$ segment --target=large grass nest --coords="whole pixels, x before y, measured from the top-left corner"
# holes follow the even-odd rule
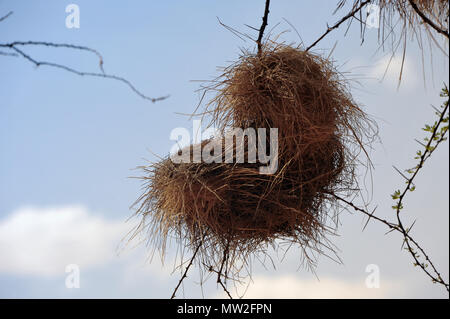
[[[269,245],[276,245],[281,240],[297,244],[303,251],[307,261],[314,262],[314,251],[320,253],[333,248],[326,235],[336,231],[336,194],[350,195],[357,190],[355,171],[361,151],[365,151],[365,144],[374,133],[374,125],[352,99],[346,80],[335,68],[332,62],[315,54],[282,44],[266,44],[259,54],[244,52],[238,61],[225,69],[220,77],[206,86],[206,91],[215,95],[205,106],[203,115],[211,116],[211,124],[220,130],[221,136],[203,142],[195,147],[205,148],[212,143],[222,142],[232,128],[278,128],[278,169],[270,174],[260,174],[261,162],[251,163],[176,163],[169,157],[144,168],[144,192],[137,202],[137,214],[143,217],[139,230],[147,229],[153,244],[165,252],[167,238],[176,238],[182,247],[196,251],[199,265],[232,278],[237,275],[253,253],[265,252]],[[243,144],[247,146],[249,137],[243,136]],[[237,139],[231,147],[236,151],[238,144]]]

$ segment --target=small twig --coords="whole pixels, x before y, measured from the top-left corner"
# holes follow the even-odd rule
[[[42,66],[48,66],[61,69],[76,74],[80,76],[84,76],[99,77],[111,79],[121,82],[125,84],[134,92],[139,96],[144,99],[148,100],[154,103],[165,99],[169,97],[169,95],[155,98],[149,97],[145,95],[135,88],[135,87],[131,82],[124,78],[115,75],[111,75],[104,73],[103,68],[103,60],[101,55],[95,50],[87,47],[68,44],[61,44],[45,42],[37,42],[33,41],[21,42],[17,41],[17,42],[2,44],[0,42],[0,47],[8,48],[13,50],[21,56],[27,60],[32,63],[37,67]],[[101,73],[91,72],[85,72],[74,69],[64,65],[51,62],[44,61],[40,61],[36,60],[16,46],[25,46],[27,45],[47,46],[56,47],[63,47],[87,51],[95,53],[99,57],[100,61],[99,63],[100,65]]]
[[[446,114],[447,114],[449,105],[447,100],[446,105],[442,111],[438,120],[433,127],[431,135],[423,153],[420,157],[419,163],[415,168],[411,177],[407,179],[406,186],[401,194],[399,195],[397,203],[395,207],[399,231],[403,234],[407,248],[414,260],[416,265],[420,267],[432,280],[445,286],[448,292],[449,290],[449,285],[443,281],[441,276],[434,265],[425,252],[414,239],[409,236],[410,229],[405,229],[401,219],[401,211],[403,207],[403,201],[408,191],[410,191],[414,185],[414,180],[422,168],[423,168],[426,161],[431,155],[440,143],[445,140],[445,136],[448,131],[447,129],[439,136],[437,142],[435,139],[438,133],[441,124],[444,123]],[[412,242],[416,248],[418,248],[432,268],[437,277],[433,275],[426,269],[426,265],[418,260],[417,255],[409,243]],[[435,142],[434,146],[431,145]]]
[[[6,16],[0,17],[0,22],[4,21],[5,20],[14,13],[12,12],[14,11],[10,11],[10,12],[5,15]]]
[[[375,209],[371,214],[365,209],[358,207],[351,202],[344,199],[334,194],[333,196],[355,210],[368,216],[368,220],[364,228],[366,227],[370,219],[376,220],[386,225],[390,230],[399,232],[403,237],[403,243],[402,248],[406,244],[406,248],[414,260],[414,265],[419,266],[424,273],[435,282],[443,285],[449,292],[449,284],[444,281],[440,273],[435,266],[426,252],[422,247],[409,233],[412,226],[405,228],[402,221],[401,214],[403,207],[403,201],[408,191],[412,191],[414,186],[414,180],[424,165],[426,161],[431,155],[440,143],[446,140],[446,134],[449,130],[444,130],[439,133],[441,124],[446,123],[448,119],[449,104],[447,100],[443,109],[440,113],[439,118],[431,130],[431,135],[426,145],[424,145],[424,152],[420,153],[419,162],[415,168],[411,172],[412,176],[408,178],[399,170],[394,167],[406,181],[406,187],[402,192],[398,191],[393,195],[393,199],[398,199],[396,206],[393,206],[396,212],[396,216],[397,222],[390,222],[374,215]],[[416,250],[424,257],[426,262],[431,266],[432,272],[427,269],[427,265],[419,260],[418,254]]]
[[[250,36],[239,31],[225,24],[221,21],[219,17],[216,17],[220,25],[232,33],[243,41],[246,42],[245,38],[247,38],[253,41],[253,40]]]
[[[103,58],[101,54],[96,50],[85,46],[76,45],[63,43],[56,43],[41,41],[15,41],[13,42],[4,44],[0,44],[0,47],[5,47],[12,48],[15,46],[43,46],[59,48],[66,48],[73,49],[90,52],[94,53],[99,59],[99,66],[102,73],[105,73],[103,67]]]
[[[361,2],[361,4],[356,8],[345,16],[338,22],[334,25],[330,27],[331,26],[327,26],[327,30],[313,43],[308,47],[307,47],[305,51],[308,51],[324,38],[332,31],[335,29],[339,28],[339,26],[350,18],[354,17],[354,15],[360,11],[363,7],[372,1],[373,0],[368,0]]]
[[[227,244],[225,249],[224,252],[223,258],[220,269],[219,270],[217,273],[218,274],[217,279],[217,283],[221,285],[224,290],[227,294],[230,299],[233,299],[230,293],[224,284],[221,279],[221,275],[223,271],[223,268],[227,259],[227,256],[229,248],[229,241],[227,241]]]
[[[171,299],[174,299],[176,295],[176,293],[183,281],[187,276],[187,274],[194,261],[197,254],[203,243],[203,239],[202,239],[196,248],[193,255],[190,260],[190,261],[185,270],[176,287],[175,288],[171,297]]]
[[[204,262],[202,262],[203,266],[209,270],[207,271],[218,274],[219,272],[219,271],[214,269],[213,266],[210,265]],[[225,274],[221,274],[221,278],[222,277],[226,280],[238,281],[237,279],[230,277],[226,276]]]
[[[255,31],[258,31],[259,33],[259,29],[256,28],[247,24],[243,24],[246,26],[251,29]]]
[[[374,219],[386,225],[390,228],[390,232],[394,230],[402,234],[403,238],[402,250],[405,244],[406,249],[413,258],[415,266],[419,266],[424,273],[435,283],[443,285],[448,292],[449,290],[449,284],[443,280],[440,273],[426,252],[416,240],[409,234],[416,221],[409,227],[405,227],[402,220],[403,201],[409,191],[414,191],[415,188],[414,181],[428,159],[441,143],[447,139],[449,117],[448,116],[449,108],[448,89],[446,85],[442,91],[441,97],[448,97],[442,107],[442,111],[436,109],[439,118],[432,126],[426,125],[424,130],[431,133],[430,137],[426,137],[427,144],[419,143],[424,146],[424,151],[417,151],[418,164],[413,168],[406,171],[412,176],[408,177],[394,167],[406,181],[406,185],[403,191],[397,190],[391,197],[397,201],[394,207],[396,214],[396,222],[390,222],[374,216],[374,212],[369,214],[366,209],[361,208],[346,200],[334,194],[335,198],[345,203],[354,209],[367,215],[369,219]],[[419,252],[426,262],[421,262],[419,254]],[[432,270],[430,271],[427,269],[428,265]],[[441,127],[444,123],[448,126]]]
[[[227,289],[225,285],[223,283],[221,279],[220,281],[220,274],[218,277],[218,282],[222,287],[227,294],[229,298],[229,299],[233,299],[230,293]]]
[[[265,7],[264,15],[262,19],[262,24],[259,30],[259,33],[257,41],[256,40],[258,47],[258,54],[260,54],[262,49],[262,46],[261,41],[262,41],[265,29],[268,24],[268,16],[270,11],[269,10],[270,4],[270,0],[266,0]]]
[[[412,0],[408,0],[409,3],[416,13],[420,16],[423,21],[434,29],[439,33],[442,34],[447,37],[448,40],[449,38],[449,34],[448,30],[444,30],[442,29],[438,26],[423,13],[418,7],[416,3]]]
[[[449,286],[442,278],[440,274],[436,269],[434,265],[429,257],[425,252],[425,251],[408,233],[408,232],[397,224],[388,221],[380,218],[376,216],[364,209],[355,205],[351,202],[344,199],[336,195],[334,195],[335,198],[341,201],[351,207],[356,211],[360,212],[368,216],[369,220],[372,219],[376,220],[382,223],[387,226],[391,230],[388,232],[396,231],[402,234],[406,240],[406,244],[408,245],[408,250],[413,257],[417,265],[421,266],[422,270],[435,282],[442,284],[448,292]],[[408,241],[412,242],[416,248],[420,251],[432,267],[437,276],[434,276],[426,270],[424,266],[417,260],[417,256],[413,253],[408,243]]]
[[[387,221],[387,220],[379,218],[372,213],[370,213],[366,210],[357,206],[351,202],[344,199],[337,195],[333,194],[330,194],[338,200],[342,201],[342,202],[351,207],[356,211],[360,212],[368,216],[369,220],[372,219],[376,220],[384,224],[389,228],[392,230],[399,230],[396,224]]]
[[[423,167],[425,163],[441,142],[445,141],[448,128],[441,129],[441,125],[448,122],[449,101],[447,99],[439,116],[439,118],[432,127],[426,126],[427,131],[432,132],[430,136],[423,152],[418,152],[419,163],[412,169],[407,171],[412,175],[408,179],[404,174],[394,167],[406,181],[406,186],[402,192],[399,190],[392,195],[393,199],[397,199],[396,206],[393,206],[396,212],[396,223],[382,219],[374,215],[374,210],[371,214],[365,209],[358,207],[351,202],[344,199],[336,195],[334,197],[351,207],[355,210],[367,215],[369,219],[364,227],[364,229],[371,218],[378,221],[389,227],[390,231],[396,231],[402,234],[403,238],[403,243],[402,248],[406,244],[406,248],[414,260],[414,265],[419,266],[424,273],[435,282],[443,285],[449,292],[449,284],[444,281],[440,273],[435,266],[426,252],[421,246],[409,233],[415,222],[409,227],[405,227],[402,221],[401,214],[403,207],[403,201],[407,193],[414,190],[414,180]],[[419,252],[427,263],[419,261]],[[443,96],[448,96],[448,89],[445,87]],[[428,265],[431,266],[432,272],[427,269]]]

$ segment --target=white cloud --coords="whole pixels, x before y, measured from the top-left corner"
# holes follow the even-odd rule
[[[415,66],[409,57],[405,57],[403,64],[403,72],[402,69],[402,56],[395,56],[387,55],[374,65],[371,71],[369,76],[374,78],[387,85],[393,88],[397,88],[400,75],[402,72],[401,87],[404,88],[411,89],[417,86],[419,74]]]
[[[253,276],[253,280],[243,298],[258,299],[268,298],[285,299],[322,299],[371,298],[394,298],[402,292],[401,284],[394,282],[380,281],[380,288],[366,288],[365,281],[364,277],[360,281],[328,278],[320,278],[320,281],[316,279],[303,279],[292,275],[276,276],[272,277],[257,275],[259,276]],[[220,294],[219,298],[226,298],[225,294]],[[239,293],[243,293],[246,289],[239,289]]]
[[[130,225],[120,221],[110,221],[89,213],[87,209],[81,206],[62,206],[64,207],[42,208],[28,207],[19,209],[10,214],[6,219],[0,220],[0,272],[14,274],[49,275],[65,275],[65,266],[69,264],[77,264],[82,269],[103,264],[110,261],[117,256],[116,249],[122,238],[130,228]]]

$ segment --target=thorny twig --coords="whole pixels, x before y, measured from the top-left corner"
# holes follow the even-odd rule
[[[361,2],[359,6],[355,8],[338,22],[332,26],[331,27],[327,25],[327,30],[314,42],[308,47],[307,47],[305,51],[308,51],[324,38],[332,31],[335,29],[339,28],[340,25],[349,19],[355,16],[361,9],[372,1],[373,0],[368,0]]]
[[[426,161],[436,149],[439,144],[446,140],[446,135],[448,131],[448,126],[442,127],[442,124],[449,122],[448,111],[449,104],[448,97],[448,89],[445,87],[443,95],[447,97],[447,101],[444,104],[442,111],[439,111],[439,118],[433,126],[426,126],[425,130],[431,133],[428,143],[424,146],[424,152],[417,152],[419,162],[413,169],[407,170],[412,175],[408,178],[401,174],[406,180],[406,186],[402,192],[396,191],[391,197],[398,202],[393,207],[396,212],[396,222],[390,222],[384,219],[374,216],[374,212],[370,213],[364,208],[359,207],[348,201],[336,195],[333,196],[355,210],[368,216],[368,220],[373,219],[384,224],[389,228],[389,232],[396,231],[400,233],[403,237],[403,243],[407,245],[406,249],[413,258],[415,266],[419,266],[426,275],[431,278],[434,283],[438,283],[442,285],[449,291],[449,284],[444,281],[440,273],[435,266],[426,252],[422,247],[409,233],[412,227],[405,227],[402,221],[401,214],[403,207],[403,201],[408,191],[415,191],[414,181],[420,170],[423,168]],[[426,263],[420,261],[418,251],[425,259]],[[431,272],[426,268],[431,265]]]
[[[195,259],[197,254],[201,247],[203,243],[203,239],[198,245],[195,250],[193,255],[190,260],[190,261],[185,270],[176,287],[175,288],[171,297],[171,299],[174,299],[176,295],[176,293],[183,281],[187,276],[187,274]]]
[[[427,160],[441,142],[446,140],[445,134],[449,131],[447,130],[440,131],[440,126],[447,121],[446,117],[449,105],[447,100],[438,120],[431,129],[431,135],[426,146],[425,145],[423,153],[418,153],[419,157],[419,163],[416,167],[408,171],[412,171],[412,175],[406,182],[406,186],[400,195],[396,194],[393,195],[393,199],[398,199],[397,203],[394,207],[396,211],[398,226],[404,237],[407,248],[415,261],[415,265],[420,267],[433,281],[444,285],[449,292],[449,285],[444,282],[440,274],[436,269],[434,265],[428,257],[427,255],[413,239],[407,236],[411,228],[404,228],[401,218],[401,211],[403,208],[403,200],[408,191],[414,191],[415,187],[414,184],[414,180],[422,168]],[[421,263],[418,259],[418,255],[410,244],[410,242],[419,249],[432,268],[436,276],[434,276],[427,271],[425,263]],[[433,141],[436,144],[432,145]]]
[[[436,275],[431,274],[425,269],[426,267],[418,263],[418,258],[412,251],[408,249],[408,250],[413,257],[415,262],[419,264],[424,272],[435,282],[442,284],[448,291],[450,286],[444,281],[439,273],[436,269],[429,256],[425,252],[425,251],[409,234],[409,230],[406,230],[397,224],[378,217],[374,215],[374,212],[370,213],[365,209],[357,206],[353,203],[337,195],[332,195],[337,199],[342,202],[354,209],[354,210],[362,213],[368,216],[368,221],[371,219],[377,220],[385,225],[389,228],[389,232],[396,231],[402,234],[404,237],[405,242],[411,241],[415,247],[422,253],[426,260],[432,267]]]
[[[227,257],[229,249],[229,241],[227,241],[227,245],[225,250],[224,251],[223,258],[220,269],[219,270],[217,273],[217,283],[221,285],[223,289],[227,294],[230,299],[233,299],[230,293],[227,289],[224,283],[222,282],[221,277],[223,270],[223,268],[227,260]]]

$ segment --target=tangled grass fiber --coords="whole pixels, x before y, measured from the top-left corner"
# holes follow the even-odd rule
[[[271,244],[276,247],[278,240],[294,243],[302,249],[305,260],[313,264],[315,252],[319,254],[334,249],[326,235],[336,231],[336,208],[338,204],[333,195],[339,193],[352,194],[357,190],[355,168],[362,162],[357,158],[375,132],[376,126],[353,101],[346,81],[329,60],[315,54],[282,44],[267,43],[259,54],[244,52],[238,61],[225,69],[222,75],[204,89],[215,95],[205,106],[203,116],[211,116],[211,125],[219,129],[222,137],[204,141],[199,145],[187,147],[191,150],[195,147],[206,148],[208,144],[222,141],[232,128],[278,128],[278,168],[274,174],[259,174],[260,163],[236,163],[236,151],[232,163],[192,163],[176,163],[169,157],[144,168],[143,187],[144,191],[137,201],[137,214],[143,218],[138,231],[147,230],[154,247],[165,253],[167,238],[175,238],[182,248],[187,248],[197,253],[196,261],[203,269],[216,272],[226,278],[238,278],[244,267],[249,275],[248,262],[253,254],[264,253]],[[248,146],[248,136],[244,136],[244,144]],[[231,147],[236,150],[238,140]],[[248,149],[244,148],[247,157]]]
[[[413,29],[420,25],[423,25],[423,21],[412,5],[414,4],[420,12],[421,12],[434,23],[442,29],[444,30],[448,30],[449,16],[449,2],[445,0],[378,0],[380,8],[383,12],[382,18],[388,22],[396,12],[403,21],[404,25]],[[390,27],[395,24],[389,23]]]

